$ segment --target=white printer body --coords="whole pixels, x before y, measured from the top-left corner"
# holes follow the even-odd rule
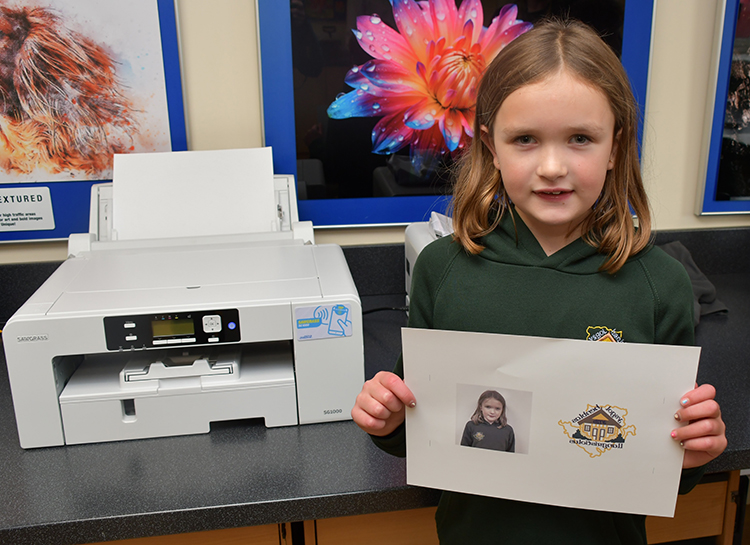
[[[451,235],[453,231],[452,218],[443,214],[432,212],[429,221],[425,222],[416,222],[408,225],[405,230],[405,285],[406,295],[405,302],[408,309],[410,303],[410,295],[413,269],[419,255],[426,246],[439,238]]]
[[[312,228],[291,218],[275,232],[143,240],[100,240],[96,233],[70,237],[70,256],[9,320],[2,333],[21,447],[28,448],[209,432],[211,422],[260,418],[270,427],[349,419],[351,408],[364,380],[361,303],[340,246],[311,244]],[[102,220],[92,213],[92,227]],[[280,210],[280,221],[289,210]],[[290,211],[296,216],[296,202]]]

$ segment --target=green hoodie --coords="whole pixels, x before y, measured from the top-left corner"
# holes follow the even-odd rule
[[[470,255],[450,237],[441,238],[424,248],[415,264],[412,282],[409,327],[625,342],[688,345],[694,344],[692,287],[683,266],[656,247],[650,247],[632,257],[614,276],[598,270],[606,258],[579,238],[551,256],[547,256],[533,235],[517,214],[512,218],[508,213],[497,229],[481,239],[485,248],[479,255]],[[522,543],[527,544],[646,544],[645,516],[575,509],[497,499],[444,491],[436,515],[438,534],[442,544]],[[406,456],[404,425],[388,436],[372,438],[385,451],[398,456]],[[703,475],[702,468],[683,471],[680,492],[687,493]],[[400,357],[394,372],[403,377],[402,362]]]

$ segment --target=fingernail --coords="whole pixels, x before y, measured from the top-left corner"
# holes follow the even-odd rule
[[[678,421],[680,421],[680,415],[677,413],[674,414],[674,419]]]
[[[681,405],[687,405],[688,401],[688,399],[687,398],[680,400]]]
[[[414,408],[416,405],[416,401],[411,401],[408,406],[411,408]]]
[[[676,437],[676,431],[672,431],[671,433],[671,437],[674,438]]]
[[[680,446],[684,448],[684,443],[682,442],[680,442]]]

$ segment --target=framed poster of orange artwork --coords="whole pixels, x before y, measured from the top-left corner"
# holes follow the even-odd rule
[[[187,150],[187,145],[174,0],[130,0],[126,2],[104,2],[93,0],[0,0],[0,242],[65,239],[72,233],[88,232],[91,185],[112,179],[113,154]]]

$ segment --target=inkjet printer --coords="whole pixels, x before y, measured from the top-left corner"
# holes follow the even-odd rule
[[[26,448],[202,433],[208,432],[212,422],[264,417],[267,427],[346,420],[364,379],[361,303],[340,246],[314,244],[312,224],[298,221],[294,177],[272,175],[269,149],[115,156],[114,183],[92,187],[91,233],[69,237],[69,257],[7,323],[2,333],[21,447]],[[186,199],[175,199],[174,211],[161,191],[171,184],[178,191],[212,193],[195,200],[192,213]],[[228,178],[237,177],[244,182],[225,189],[222,178],[206,183],[218,164],[237,163]],[[225,223],[221,213],[204,214],[216,205],[228,215],[252,215],[218,233],[214,223]],[[255,232],[247,232],[246,222],[255,223]],[[184,180],[179,177],[197,179],[194,187]],[[174,170],[172,180],[159,178]]]

